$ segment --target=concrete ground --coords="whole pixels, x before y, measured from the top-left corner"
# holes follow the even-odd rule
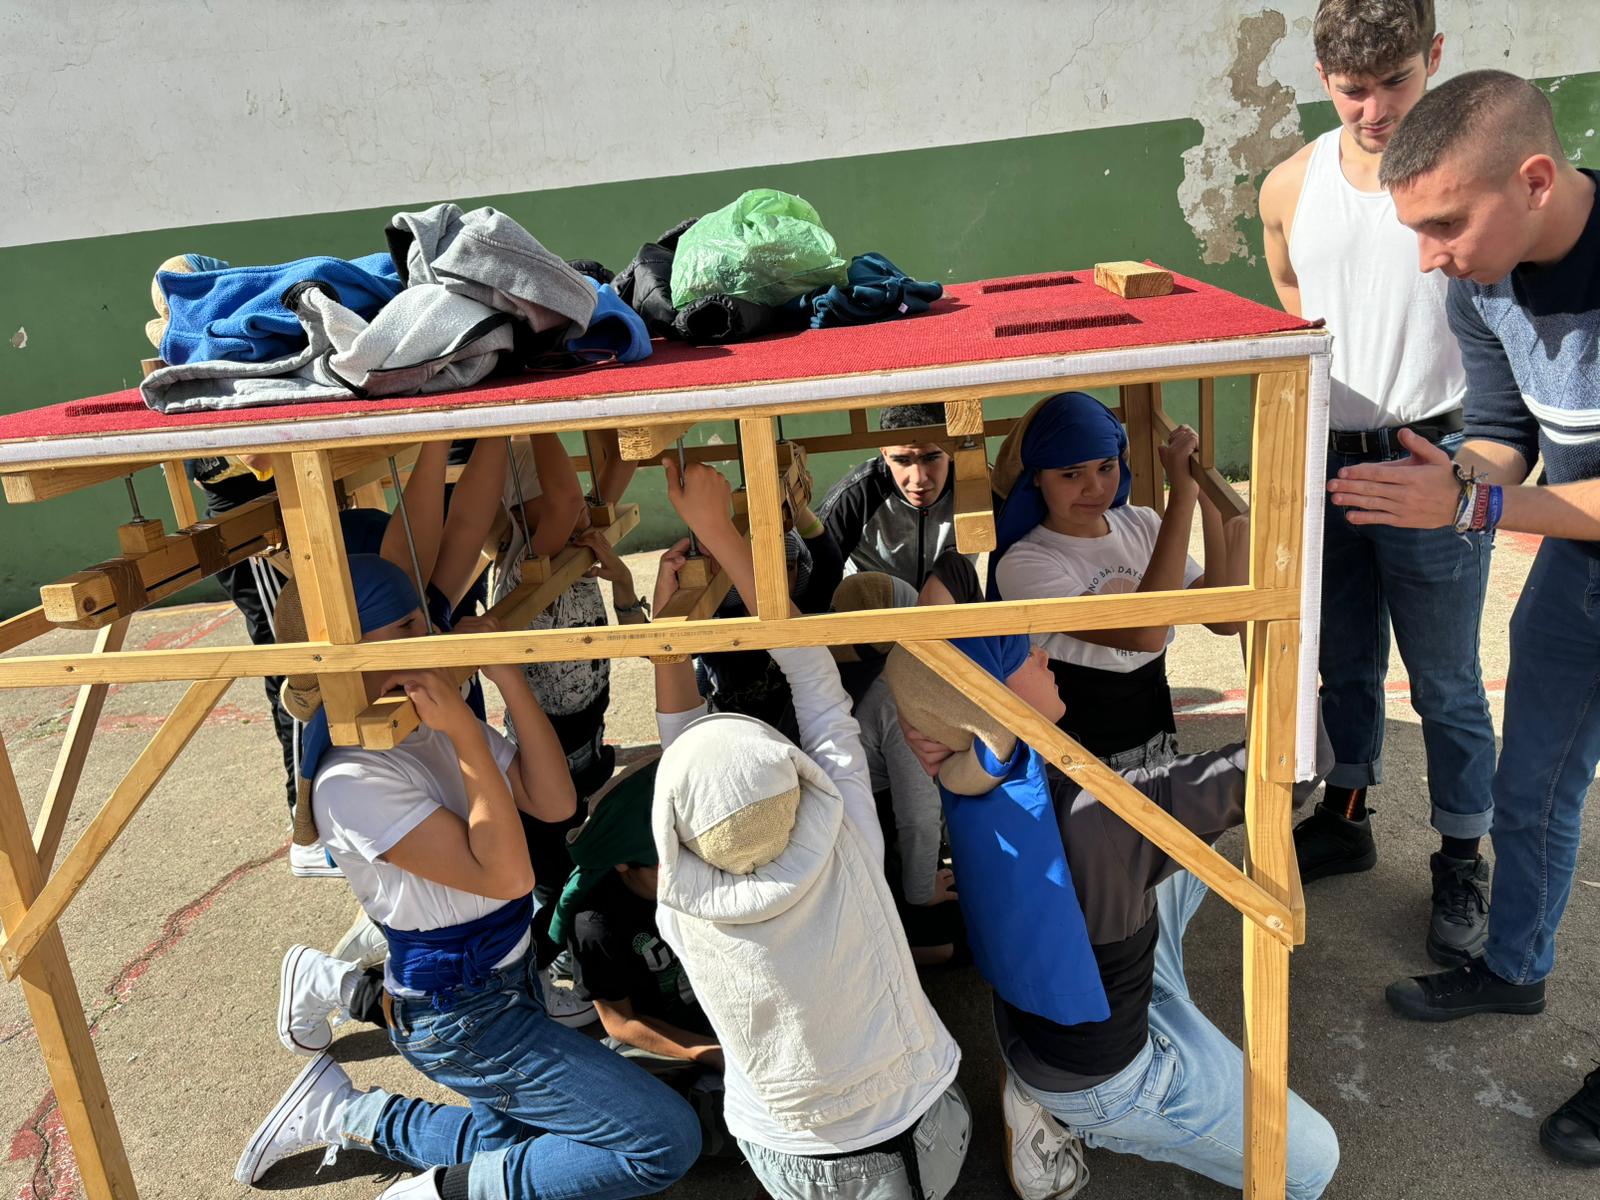
[[[244,1140],[303,1063],[280,1048],[273,1030],[279,960],[292,942],[331,947],[356,911],[341,881],[292,879],[285,861],[286,821],[277,752],[259,681],[238,681],[64,917],[62,926],[141,1195],[151,1200],[244,1197],[230,1175]],[[1381,859],[1371,874],[1321,881],[1308,892],[1308,943],[1292,956],[1291,1083],[1339,1130],[1344,1160],[1329,1197],[1592,1198],[1600,1175],[1553,1164],[1536,1145],[1537,1122],[1572,1092],[1600,1051],[1600,1023],[1592,1006],[1600,973],[1600,815],[1591,814],[1546,1013],[1538,1018],[1486,1017],[1434,1027],[1403,1023],[1386,1009],[1381,990],[1391,979],[1431,968],[1422,948],[1428,909],[1427,855],[1437,844],[1429,828],[1424,753],[1399,659],[1391,672],[1385,786],[1374,795]],[[0,1167],[0,1197],[63,1200],[81,1193],[19,987],[0,987],[0,1122],[9,1133]],[[975,1200],[1010,1196],[1001,1159],[988,990],[973,971],[930,972],[924,985],[966,1052],[961,1078],[975,1109],[975,1140],[957,1195]],[[1182,632],[1170,660],[1185,746],[1198,749],[1242,736],[1242,673],[1236,643],[1193,628]],[[111,693],[64,845],[69,845],[181,693],[181,683],[120,688]],[[0,728],[32,813],[43,795],[73,698],[68,688],[0,693]],[[1235,1038],[1240,1030],[1240,919],[1213,897],[1189,931],[1187,958],[1195,998]],[[375,1196],[394,1175],[389,1163],[352,1151],[318,1173],[319,1154],[305,1153],[270,1172],[262,1187],[286,1195],[346,1200]],[[1507,620],[1531,560],[1535,539],[1501,535],[1485,617],[1483,667],[1498,727],[1504,692]],[[1178,1169],[1091,1150],[1091,1197],[1224,1196],[1231,1192]],[[136,619],[128,647],[220,645],[244,640],[233,610],[214,606],[160,611]],[[432,1092],[376,1031],[343,1027],[333,1049],[359,1085]],[[624,747],[654,738],[645,663],[618,664],[609,734]],[[754,1181],[740,1163],[705,1163],[669,1194],[677,1200],[755,1197]],[[37,653],[89,647],[93,635],[63,630],[27,649]],[[819,993],[817,1003],[848,1008],[848,998]],[[1232,834],[1221,847],[1237,860],[1240,839]],[[634,556],[635,570],[648,577],[651,556]]]

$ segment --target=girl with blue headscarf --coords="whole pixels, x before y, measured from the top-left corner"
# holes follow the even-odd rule
[[[1189,460],[1199,441],[1191,429],[1180,426],[1160,452],[1170,487],[1165,513],[1128,503],[1132,483],[1126,431],[1115,415],[1089,394],[1071,391],[1041,401],[1017,424],[1002,449],[995,482],[1006,495],[997,520],[997,546],[990,559],[989,598],[1010,600],[1172,590],[1231,581],[1220,512],[1200,491]],[[1175,753],[1175,724],[1164,656],[1175,630],[1168,626],[1033,635],[1035,643],[1048,652],[1067,710],[1060,727],[1117,769],[1166,761]],[[1186,554],[1196,505],[1202,510],[1206,571]],[[1211,626],[1218,632],[1236,632],[1232,626]]]
[[[558,822],[573,815],[576,797],[559,738],[529,688],[520,664],[483,668],[502,693],[514,744],[471,711],[453,677],[440,669],[364,675],[368,702],[398,687],[415,705],[422,724],[393,751],[331,746],[323,713],[307,723],[302,762],[321,840],[388,943],[384,1004],[390,1038],[406,1061],[466,1099],[466,1105],[440,1105],[375,1089],[360,1092],[326,1051],[315,1056],[253,1136],[235,1169],[238,1181],[252,1184],[278,1159],[310,1147],[361,1146],[424,1172],[385,1191],[387,1200],[568,1194],[621,1197],[647,1195],[671,1185],[699,1155],[699,1125],[690,1107],[671,1090],[591,1039],[547,1016],[532,952],[533,874],[522,818]],[[426,635],[421,596],[408,573],[379,554],[352,554],[348,566],[364,643]],[[297,946],[285,960],[284,1005],[293,1010],[301,994],[288,975],[313,957]],[[457,630],[487,631],[497,627],[486,617],[459,622]]]

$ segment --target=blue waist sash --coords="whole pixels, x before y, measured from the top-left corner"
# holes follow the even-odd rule
[[[388,974],[401,987],[428,994],[444,993],[459,987],[481,987],[498,963],[513,951],[520,939],[530,931],[533,912],[532,893],[474,920],[458,925],[420,931],[382,927],[388,942]]]

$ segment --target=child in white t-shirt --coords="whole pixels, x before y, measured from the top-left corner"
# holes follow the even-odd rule
[[[1189,460],[1199,441],[1193,430],[1181,425],[1159,451],[1170,487],[1165,514],[1127,503],[1131,482],[1125,428],[1107,408],[1086,393],[1064,393],[1040,402],[1018,424],[1002,449],[997,484],[1010,486],[997,523],[997,548],[991,558],[990,596],[1010,600],[1173,590],[1233,582],[1220,512],[1200,491]],[[1165,670],[1165,651],[1176,633],[1171,626],[1034,634],[1033,643],[1046,649],[1067,708],[1061,727],[1117,769],[1164,765],[1176,752],[1175,724]],[[1206,563],[1204,571],[1186,552],[1196,504],[1201,511]],[[1234,634],[1236,625],[1212,625],[1214,632]],[[1007,460],[1019,468],[1013,480],[1005,479]]]

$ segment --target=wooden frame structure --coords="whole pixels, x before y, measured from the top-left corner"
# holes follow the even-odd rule
[[[192,440],[143,436],[0,444],[0,475],[11,503],[31,503],[158,464],[164,471],[181,531],[124,531],[122,556],[43,590],[54,600],[0,623],[0,654],[63,624],[100,629],[92,652],[0,658],[0,689],[78,684],[78,701],[37,822],[31,830],[2,740],[0,751],[0,972],[20,981],[90,1200],[133,1200],[135,1186],[56,922],[232,681],[240,677],[317,673],[335,743],[392,746],[416,722],[404,700],[365,705],[360,671],[684,653],[898,640],[1203,880],[1243,915],[1246,1195],[1256,1200],[1285,1194],[1289,953],[1305,934],[1290,828],[1299,665],[1308,439],[1326,391],[1328,336],[1309,332],[820,379],[567,403],[512,404],[322,421],[208,426]],[[1163,383],[1198,380],[1203,488],[1228,511],[1242,504],[1214,469],[1214,380],[1237,375],[1253,380],[1252,525],[1247,586],[790,617],[782,537],[783,489],[775,418],[794,413],[845,412],[849,432],[806,439],[810,453],[937,439],[955,447],[959,546],[973,552],[995,544],[983,436],[1004,432],[1011,422],[984,419],[986,398],[1075,388],[1117,386],[1130,439],[1134,502],[1161,507],[1161,470],[1154,449],[1172,427],[1161,400]],[[400,445],[449,438],[615,428],[623,455],[650,459],[696,421],[736,419],[740,446],[701,446],[686,452],[693,461],[743,460],[744,508],[756,566],[755,616],[709,620],[727,580],[705,579],[649,624],[446,636],[362,644],[336,510],[346,493],[371,501]],[[961,654],[946,639],[970,635],[1247,621],[1248,766],[1245,865],[1236,867]],[[131,613],[282,534],[300,582],[309,640],[300,644],[128,652],[121,648]],[[191,686],[59,866],[58,845],[108,685],[185,680]],[[271,453],[278,496],[210,522],[197,522],[188,483],[173,453]],[[589,553],[571,549],[530,571],[505,608],[521,625],[582,573]],[[886,435],[869,430],[866,410],[892,403],[944,403],[945,427]],[[637,519],[624,505],[592,510],[614,540]],[[591,437],[579,468],[598,473],[610,452],[607,439]]]

